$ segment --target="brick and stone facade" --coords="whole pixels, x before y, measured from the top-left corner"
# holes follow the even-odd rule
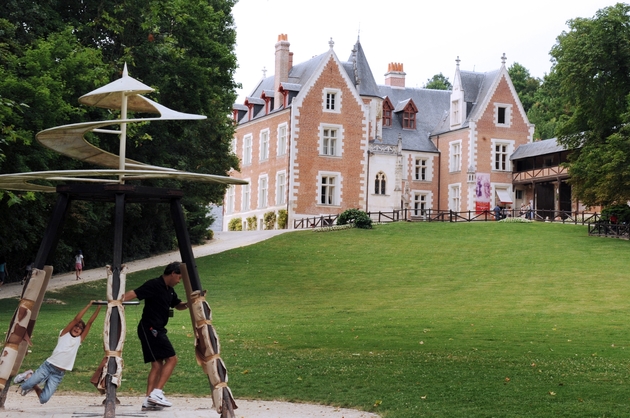
[[[263,78],[243,105],[234,105],[234,116],[237,126],[233,150],[241,159],[240,171],[234,171],[230,175],[251,181],[249,186],[233,186],[226,194],[224,205],[224,230],[232,219],[239,219],[247,228],[249,219],[256,218],[256,225],[248,225],[253,229],[262,229],[264,213],[287,210],[290,229],[295,219],[325,215],[336,215],[349,208],[371,211],[389,211],[408,208],[412,217],[422,217],[427,209],[465,211],[491,207],[498,203],[514,205],[510,156],[520,145],[531,142],[533,131],[511,82],[503,59],[499,70],[487,73],[460,72],[458,59],[452,91],[406,88],[402,62],[389,64],[383,85],[376,84],[359,40],[355,45],[347,62],[338,59],[331,39],[328,51],[305,62],[294,65],[288,37],[280,34],[276,48],[276,66],[274,76]]]

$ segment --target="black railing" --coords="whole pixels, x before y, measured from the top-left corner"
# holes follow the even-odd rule
[[[607,221],[598,221],[588,225],[588,234],[594,236],[600,236],[617,238],[626,239],[630,239],[630,225],[624,223],[620,224],[615,223],[611,223]]]
[[[495,214],[493,210],[456,212],[454,211],[425,209],[421,210],[411,209],[402,209],[386,212],[367,212],[373,222],[384,223],[403,221],[418,222],[480,222],[495,221]],[[591,225],[601,220],[601,214],[581,211],[530,210],[526,212],[514,209],[510,210],[504,209],[501,213],[501,218],[519,217],[535,221],[578,224],[583,225]],[[339,215],[327,215],[295,219],[293,225],[293,229],[308,229],[335,225]]]
[[[294,220],[294,229],[301,229],[314,228],[334,225],[339,215],[329,215],[325,216],[320,216],[316,217],[304,218]]]

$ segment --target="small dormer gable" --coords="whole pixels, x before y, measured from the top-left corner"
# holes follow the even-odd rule
[[[265,104],[265,114],[269,113],[274,109],[274,105],[275,93],[273,90],[264,90],[261,94],[261,99],[264,100]]]
[[[301,84],[291,83],[281,83],[279,87],[278,91],[281,95],[282,98],[281,107],[285,108],[290,105],[292,101],[297,95],[300,91],[302,87]]]
[[[248,107],[244,105],[234,103],[232,110],[233,118],[233,119],[236,124],[240,123],[241,121],[245,116],[248,112]]]
[[[405,100],[398,103],[397,104],[393,112],[398,116],[400,122],[403,129],[416,129],[416,115],[418,112],[418,108],[415,104],[411,98]]]
[[[261,110],[262,110],[265,105],[265,101],[262,98],[248,97],[245,100],[244,105],[249,109],[249,115],[248,119],[251,120],[256,117]]]

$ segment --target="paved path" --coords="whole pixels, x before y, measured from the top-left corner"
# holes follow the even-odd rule
[[[96,393],[78,394],[56,394],[46,405],[40,405],[36,396],[30,394],[24,397],[15,392],[13,385],[8,394],[4,409],[0,409],[0,418],[28,418],[32,417],[65,418],[97,417],[105,415],[102,403],[104,397]],[[268,401],[256,401],[236,399],[238,408],[235,412],[235,418],[378,418],[378,415],[359,411],[318,405]],[[173,402],[173,407],[157,411],[141,412],[142,397],[119,397],[121,404],[116,406],[116,415],[153,418],[195,418],[220,417],[212,407],[211,397],[201,398],[194,398],[171,396],[167,398]],[[256,243],[288,231],[284,230],[274,231],[215,232],[215,239],[192,249],[196,258]],[[74,272],[55,275],[51,278],[48,289],[56,289],[87,281],[98,280],[106,278],[105,268],[82,271],[82,281],[76,281]],[[165,265],[173,261],[182,260],[178,251],[128,263],[129,273]],[[0,299],[20,296],[22,288],[19,282],[7,284],[0,289]]]
[[[225,232],[215,232],[215,238],[206,244],[193,247],[193,252],[195,257],[201,257],[212,254],[219,253],[231,249],[249,245],[260,242],[275,236],[290,231],[286,230],[271,230],[269,231]],[[172,252],[149,258],[126,263],[129,269],[128,274],[133,272],[140,271],[160,266],[165,266],[173,261],[180,261],[181,257],[179,251]],[[53,290],[79,283],[76,279],[74,272],[60,274],[56,275],[53,271],[53,276],[50,281],[47,290]],[[15,297],[21,296],[22,287],[19,282],[15,282],[6,284],[0,288],[0,299]],[[104,279],[106,278],[106,271],[104,266],[103,268],[84,270],[81,275],[83,281],[90,281]]]

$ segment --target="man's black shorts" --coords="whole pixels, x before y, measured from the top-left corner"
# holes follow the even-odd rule
[[[158,330],[144,328],[141,321],[137,326],[137,331],[142,347],[144,362],[149,363],[160,360],[163,360],[176,355],[175,351],[171,343],[166,334],[166,329]]]

